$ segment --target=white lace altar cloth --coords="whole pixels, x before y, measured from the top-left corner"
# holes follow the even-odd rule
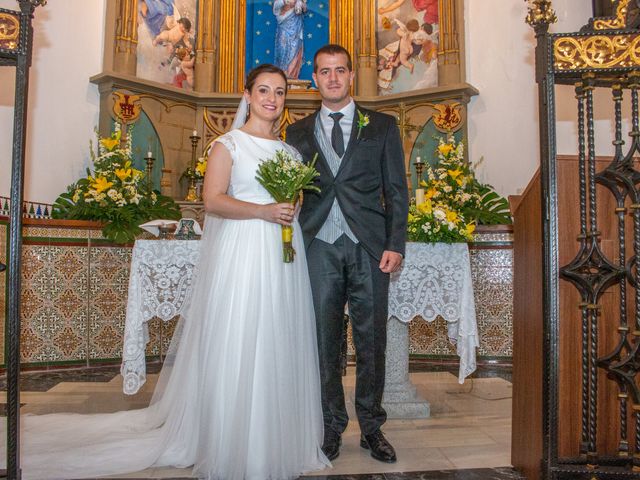
[[[389,296],[389,316],[406,323],[419,316],[428,321],[434,321],[439,315],[448,322],[448,338],[456,347],[460,362],[458,379],[460,383],[476,369],[476,349],[479,345],[472,280],[468,247],[466,243],[447,244],[443,243],[430,244],[409,242],[406,247],[406,253],[402,269],[391,277]]]
[[[145,350],[149,339],[147,322],[156,316],[164,321],[170,320],[181,313],[191,290],[191,282],[194,268],[199,258],[199,240],[137,240],[133,248],[129,283],[121,373],[123,377],[123,390],[125,394],[135,394],[146,380]]]
[[[478,344],[478,338],[472,282],[467,244],[426,244],[409,242],[407,246],[403,268],[391,277],[389,296],[389,316],[406,323],[419,316],[431,322],[440,314],[448,323],[448,337],[456,347],[460,360],[459,379],[460,383],[476,369],[476,348]],[[135,394],[146,381],[145,347],[149,340],[147,322],[154,317],[167,321],[180,314],[190,293],[193,270],[199,258],[199,240],[137,240],[134,245],[130,275],[124,337],[123,358],[121,368],[124,394]]]

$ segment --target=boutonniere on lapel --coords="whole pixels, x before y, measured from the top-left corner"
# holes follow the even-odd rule
[[[368,114],[363,114],[359,109],[357,112],[358,115],[357,128],[358,126],[357,139],[359,139],[362,131],[365,127],[369,125],[370,120]]]

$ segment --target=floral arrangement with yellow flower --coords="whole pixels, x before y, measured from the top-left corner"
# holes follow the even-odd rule
[[[416,204],[414,201],[410,206],[408,220],[408,236],[410,241],[432,243],[441,242],[448,243],[473,241],[473,234],[478,224],[511,223],[507,201],[496,194],[490,186],[479,183],[476,178],[472,167],[464,158],[464,143],[455,141],[454,136],[450,135],[446,139],[440,138],[436,153],[438,160],[436,165],[425,164],[425,180],[420,179],[420,185],[424,190],[424,202]]]
[[[104,222],[103,236],[117,243],[124,243],[134,241],[136,235],[143,231],[137,226],[156,218],[177,219],[181,217],[179,209],[173,200],[152,190],[144,172],[133,167],[131,130],[123,143],[121,126],[116,123],[114,131],[109,137],[101,137],[96,133],[98,140],[97,155],[94,151],[93,143],[90,141],[90,152],[93,165],[93,172],[88,168],[86,177],[69,186],[66,192],[60,195],[53,206],[52,214],[54,218],[92,220]]]
[[[195,167],[188,166],[185,170],[179,179],[185,178],[189,179],[193,178],[197,180],[201,180],[204,179],[207,167],[207,157],[199,157],[196,162]]]

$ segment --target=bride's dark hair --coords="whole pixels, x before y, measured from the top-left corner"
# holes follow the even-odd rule
[[[275,73],[281,75],[286,85],[287,83],[287,77],[283,70],[276,66],[271,64],[261,64],[251,70],[247,76],[245,86],[245,90],[251,92],[252,89],[258,76],[263,73]]]

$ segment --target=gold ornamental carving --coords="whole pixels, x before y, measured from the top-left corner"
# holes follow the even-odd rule
[[[235,109],[223,109],[221,110],[204,107],[203,118],[203,122],[205,126],[204,139],[205,145],[207,145],[214,139],[230,130],[235,114]]]
[[[0,48],[7,50],[17,50],[19,41],[20,25],[18,17],[16,16],[4,13],[0,13]]]
[[[234,92],[236,89],[236,79],[240,79],[243,75],[236,75],[236,61],[239,68],[243,67],[244,61],[244,53],[241,57],[237,57],[236,50],[236,26],[238,18],[244,17],[244,15],[240,15],[236,8],[236,2],[230,1],[221,3],[220,18],[220,32],[219,45],[224,46],[219,49],[218,82],[218,92]],[[240,37],[245,33],[242,31]]]
[[[115,98],[113,107],[113,111],[117,119],[123,124],[129,124],[134,122],[138,119],[141,109],[140,102],[140,96],[128,94],[116,91],[113,94]]]
[[[336,43],[346,48],[350,53],[352,57],[355,57],[355,42],[354,21],[353,14],[355,6],[354,0],[329,0],[329,39],[330,43]]]
[[[616,18],[603,18],[594,20],[593,25],[594,30],[622,29],[626,27],[626,16],[629,0],[619,0],[618,5],[616,11]]]
[[[313,113],[316,109],[302,109],[298,108],[294,109],[286,108],[285,109],[279,123],[278,127],[284,140],[284,133],[287,127],[292,124],[304,118]]]
[[[456,131],[462,122],[462,117],[461,112],[462,104],[458,102],[454,103],[442,104],[429,104],[434,110],[432,117],[435,126],[442,131]]]
[[[528,13],[525,22],[533,27],[545,24],[557,23],[557,17],[550,0],[528,0]]]
[[[602,69],[631,67],[640,65],[640,35],[618,35],[614,36],[596,35],[587,37],[560,37],[554,41],[554,66],[557,71],[568,71],[589,68]]]

